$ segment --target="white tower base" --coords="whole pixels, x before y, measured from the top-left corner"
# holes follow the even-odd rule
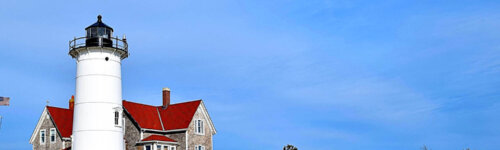
[[[121,76],[121,61],[122,53],[118,53],[114,48],[102,47],[86,47],[77,49],[77,53],[76,57],[77,63],[76,90],[74,112],[72,148],[74,150],[124,150],[124,142],[123,137],[124,133],[122,117],[122,99]],[[118,118],[115,118],[115,112],[118,112]]]

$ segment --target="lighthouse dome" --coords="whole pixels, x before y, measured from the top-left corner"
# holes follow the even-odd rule
[[[85,28],[86,30],[93,27],[103,27],[111,30],[112,32],[113,30],[114,29],[102,22],[102,16],[100,15],[97,16],[98,20],[98,21],[91,25]]]

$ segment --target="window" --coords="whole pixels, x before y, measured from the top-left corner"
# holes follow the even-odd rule
[[[56,132],[55,128],[51,128],[50,131],[50,141],[51,143],[55,143],[56,139]]]
[[[40,131],[40,144],[45,144],[46,136],[46,131],[47,130],[43,129],[41,130]]]
[[[195,120],[195,133],[200,134],[204,134],[204,127],[203,120]]]
[[[169,146],[165,145],[164,144],[163,149],[160,150],[177,150],[176,149],[176,147],[174,146]],[[159,150],[161,149],[157,149]]]
[[[114,121],[113,119],[115,127],[122,127],[123,123],[124,120],[123,120],[121,115],[122,111],[123,110],[119,107],[115,107],[114,110],[114,114],[113,112],[114,117]]]
[[[112,31],[110,29],[106,29],[107,38],[111,38],[112,36]]]
[[[152,149],[151,145],[145,145],[145,150],[152,150],[151,147]]]
[[[108,37],[105,31],[105,28],[101,27],[100,27],[98,29],[97,27],[98,36],[101,37],[107,38]]]
[[[196,145],[198,146],[195,146],[195,150],[205,150],[205,147],[200,145]]]
[[[156,146],[156,150],[176,150],[176,147],[175,146],[167,145],[157,144]]]
[[[93,27],[91,28],[90,29],[91,36],[90,37],[92,38],[97,37],[97,28]]]
[[[119,113],[120,112],[116,111],[114,113],[114,121],[115,125],[119,125]]]

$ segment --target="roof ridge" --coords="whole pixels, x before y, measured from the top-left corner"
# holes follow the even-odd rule
[[[146,104],[135,102],[130,101],[126,100],[122,100],[122,101],[126,101],[126,102],[138,104],[147,106],[156,107],[162,107],[161,105],[159,106]],[[195,100],[187,101],[179,103],[171,104],[169,105],[174,105],[188,103],[200,101],[202,101],[202,99],[199,99]]]
[[[51,107],[49,108],[55,108],[60,109],[71,110],[68,108],[64,108],[51,106],[46,106],[47,108]]]
[[[187,103],[193,102],[202,101],[202,99],[197,99],[199,100],[195,100],[187,101],[179,103],[171,104],[172,105],[182,104]]]
[[[157,107],[157,106],[145,104],[141,103],[135,102],[124,100],[122,100],[130,103],[132,103],[146,106]]]

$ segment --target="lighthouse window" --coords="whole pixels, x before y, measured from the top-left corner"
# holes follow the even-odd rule
[[[123,123],[122,121],[123,121],[122,117],[123,118],[121,114],[122,114],[122,108],[118,107],[115,107],[113,112],[115,113],[113,113],[114,117],[113,120],[115,127],[122,127]]]
[[[98,35],[101,36],[105,35],[105,29],[103,28],[98,28]]]
[[[111,30],[107,29],[106,28],[106,32],[107,38],[113,37],[112,36],[112,34]]]
[[[119,113],[120,112],[116,111],[114,113],[115,116],[114,121],[115,125],[119,125]]]
[[[90,28],[90,34],[91,32],[90,37],[92,37],[90,38],[97,37],[97,28]]]

